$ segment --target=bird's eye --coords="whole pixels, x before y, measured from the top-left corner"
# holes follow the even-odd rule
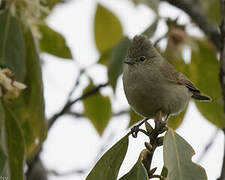
[[[144,61],[146,60],[145,56],[142,56],[138,59],[143,62]]]

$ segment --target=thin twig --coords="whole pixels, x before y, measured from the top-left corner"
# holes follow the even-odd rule
[[[109,84],[107,83],[103,83],[105,84],[101,84],[96,87],[95,87],[87,92],[76,99],[72,101],[68,101],[60,111],[51,117],[48,121],[48,130],[50,129],[59,117],[65,114],[70,110],[71,106],[78,102],[79,101],[84,99],[90,96],[95,94],[95,93],[99,92],[100,89],[107,86]]]
[[[70,101],[71,98],[73,93],[74,93],[77,87],[79,86],[81,77],[85,72],[85,69],[80,69],[80,70],[75,83],[74,84],[74,85],[70,91],[67,98],[67,101]]]
[[[199,0],[159,0],[161,1],[165,1],[174,6],[182,10],[188,14],[191,18],[199,27],[206,35],[211,42],[219,49],[221,45],[220,38],[220,34],[218,26],[209,20],[205,14],[203,13],[198,1]],[[153,0],[148,0],[151,1]]]
[[[68,115],[69,115],[73,116],[77,118],[81,118],[86,116],[82,113],[80,113],[75,111],[69,110],[69,111],[65,113]],[[112,117],[116,117],[130,113],[129,112],[129,110],[122,110],[118,112],[117,112],[112,115]]]
[[[205,146],[202,152],[199,156],[197,160],[197,163],[200,163],[207,153],[212,146],[219,132],[219,131],[217,128],[211,137],[209,141]]]

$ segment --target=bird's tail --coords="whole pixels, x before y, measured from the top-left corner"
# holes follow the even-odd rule
[[[204,94],[200,93],[196,93],[198,92],[194,93],[193,94],[191,97],[197,100],[206,101],[211,101],[212,99],[208,96]]]

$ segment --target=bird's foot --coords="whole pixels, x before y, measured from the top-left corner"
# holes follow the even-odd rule
[[[139,127],[148,120],[148,118],[144,118],[140,123],[132,127],[131,130],[132,137],[137,138],[137,135],[140,130]]]
[[[131,131],[132,137],[137,138],[137,135],[139,131],[139,126],[138,125],[133,127],[132,126]]]

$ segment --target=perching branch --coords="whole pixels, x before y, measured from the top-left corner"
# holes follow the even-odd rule
[[[156,170],[156,168],[151,169],[151,166],[154,153],[157,147],[163,145],[163,136],[159,137],[159,135],[166,131],[168,128],[166,127],[166,123],[161,121],[162,120],[155,120],[155,128],[153,129],[151,125],[146,121],[145,120],[146,131],[142,129],[139,129],[139,131],[143,133],[149,137],[150,142],[145,142],[145,145],[146,149],[144,149],[141,153],[139,158],[141,158],[143,164],[148,174],[148,177],[151,178],[159,177],[159,175],[155,175],[154,173]]]
[[[199,27],[206,35],[211,42],[218,48],[216,49],[220,49],[221,44],[220,40],[220,36],[219,29],[214,23],[210,21],[207,17],[202,11],[200,6],[197,0],[162,0],[160,1],[165,1],[174,6],[182,10],[188,14],[191,18]]]

